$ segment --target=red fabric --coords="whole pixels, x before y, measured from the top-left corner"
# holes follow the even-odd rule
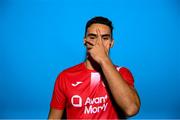
[[[59,75],[55,83],[54,91],[53,94],[51,102],[51,108],[60,109],[65,109],[66,107],[67,117],[69,119],[71,118],[76,119],[84,118],[87,119],[119,119],[118,114],[112,104],[112,102],[109,97],[110,97],[108,92],[103,82],[102,83],[102,78],[99,73],[93,70],[89,70],[86,68],[84,63],[80,64],[65,70],[61,73]],[[134,86],[134,82],[132,74],[130,72],[127,68],[123,67],[116,67],[122,77],[129,85]]]

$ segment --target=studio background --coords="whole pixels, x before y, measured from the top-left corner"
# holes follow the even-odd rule
[[[145,118],[180,118],[180,87],[179,89],[180,81],[180,47],[179,49],[180,39],[179,19],[180,17],[180,2],[176,0],[92,0],[1,0],[0,3],[0,118],[47,118],[50,103],[55,80],[57,76],[62,70],[79,63],[83,61],[85,56],[85,48],[83,44],[84,29],[87,21],[92,17],[101,15],[107,17],[113,21],[114,27],[114,34],[115,44],[111,51],[111,56],[113,63],[121,66],[125,66],[130,69],[134,76],[135,80],[135,85],[141,100],[141,108],[138,115],[131,117],[136,119]]]

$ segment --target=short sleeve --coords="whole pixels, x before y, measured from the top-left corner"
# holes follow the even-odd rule
[[[123,67],[117,67],[117,69],[121,76],[130,86],[134,87],[134,79],[132,74],[127,68]]]
[[[65,108],[66,100],[65,91],[64,93],[65,89],[64,91],[65,87],[65,78],[63,74],[61,74],[57,77],[54,87],[54,89],[51,102],[50,105],[51,108],[59,109],[61,110]]]

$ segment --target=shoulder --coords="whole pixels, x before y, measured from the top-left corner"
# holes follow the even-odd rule
[[[115,66],[117,70],[125,81],[126,81],[131,85],[133,86],[134,82],[134,78],[131,72],[127,67],[121,66],[122,67],[119,66]]]
[[[121,66],[115,66],[117,70],[118,71],[122,73],[131,73],[129,69],[127,67]]]
[[[84,63],[79,63],[81,64],[78,64],[63,70],[63,71],[59,73],[56,79],[56,83],[58,84],[62,84],[60,85],[64,84],[62,85],[66,84],[67,81],[73,81],[74,79],[75,78],[80,75],[79,73],[83,74],[81,73],[83,72],[81,72],[83,68],[82,64]]]
[[[59,77],[70,76],[68,75],[72,76],[72,75],[77,73],[83,71],[83,63],[80,63],[78,64],[65,69],[61,72],[59,73],[58,77]]]
[[[82,63],[75,65],[68,68],[62,71],[61,74],[69,74],[72,73],[70,74],[78,72],[83,70],[83,63]]]
[[[126,67],[122,66],[114,65],[117,71],[130,72],[130,70]]]
[[[64,70],[62,71],[66,73],[69,72],[78,71],[83,69],[83,63],[79,63],[79,64],[72,66]]]

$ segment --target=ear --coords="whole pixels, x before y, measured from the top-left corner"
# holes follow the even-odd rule
[[[114,39],[112,39],[110,46],[110,48],[112,48],[114,44]]]
[[[85,38],[84,36],[83,43],[85,45],[86,36]]]

